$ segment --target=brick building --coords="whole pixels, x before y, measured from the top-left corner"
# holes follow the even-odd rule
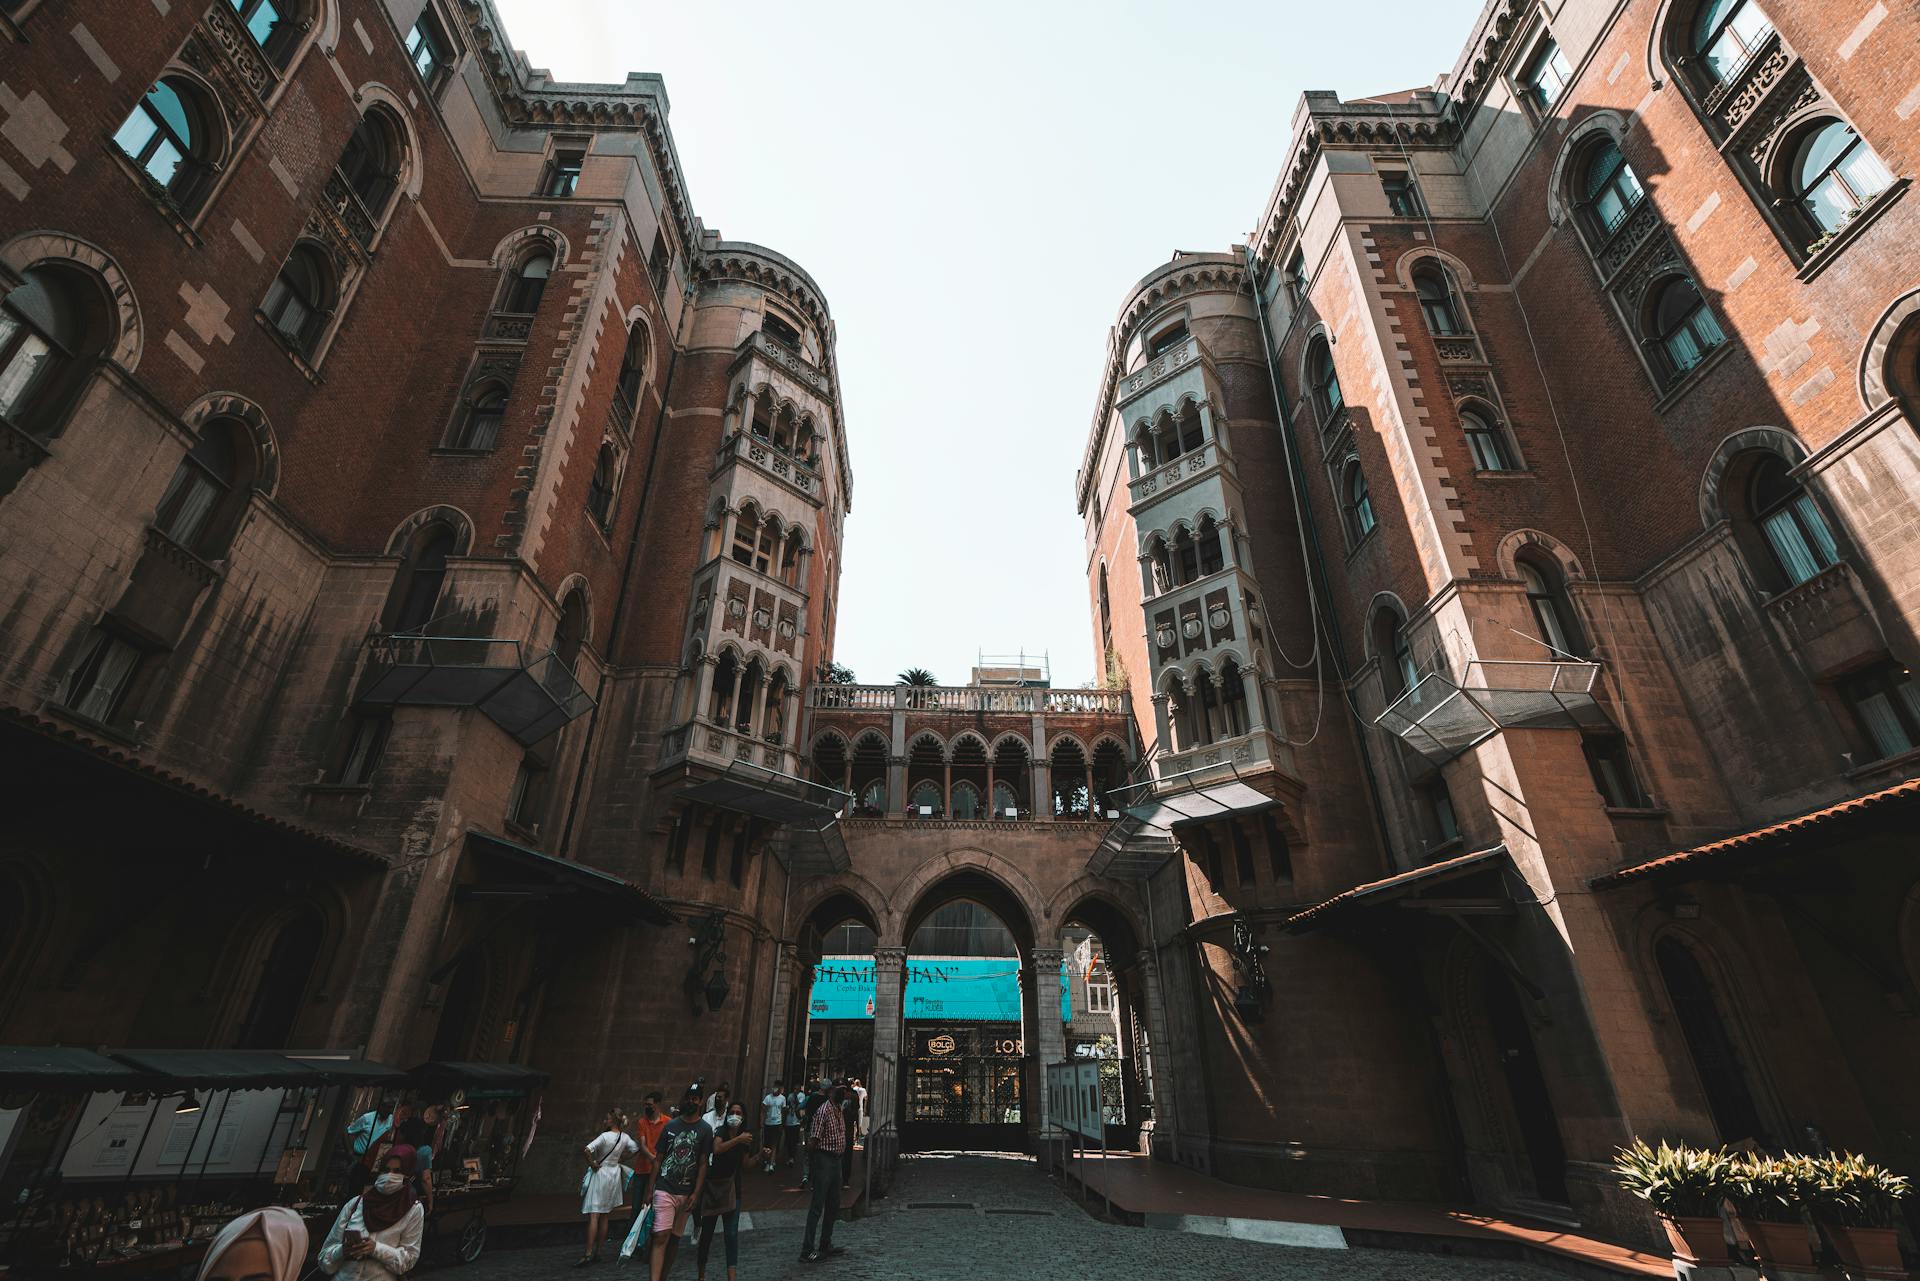
[[[676,160],[659,76],[605,85],[559,83],[514,52],[486,0],[11,0],[1,9],[0,311],[0,731],[17,793],[0,858],[0,1043],[346,1049],[403,1067],[430,1058],[535,1064],[553,1074],[529,1173],[576,1178],[572,1143],[604,1109],[705,1074],[760,1074],[783,896],[812,846],[793,842],[795,742],[804,684],[831,652],[840,538],[852,491],[828,308],[806,271],[770,249],[725,239],[696,216]]]
[[[1629,1137],[1847,1146],[1909,1171],[1920,1167],[1914,1099],[1897,1085],[1919,1053],[1920,895],[1912,849],[1920,749],[1914,618],[1920,607],[1920,284],[1906,255],[1920,215],[1904,195],[1920,166],[1920,26],[1911,7],[1732,0],[1491,2],[1449,72],[1428,88],[1349,100],[1312,91],[1299,102],[1284,166],[1245,249],[1176,255],[1137,284],[1119,314],[1078,486],[1097,642],[1128,689],[1164,792],[1201,764],[1255,786],[1272,807],[1137,829],[1132,844],[1177,840],[1181,858],[1137,861],[1164,930],[1154,941],[1171,1012],[1177,1133],[1163,1108],[1157,1147],[1233,1178],[1338,1194],[1463,1198],[1567,1217],[1614,1237],[1648,1239],[1643,1208],[1620,1197],[1605,1167]]]

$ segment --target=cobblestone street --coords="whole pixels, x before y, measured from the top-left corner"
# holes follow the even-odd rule
[[[1268,1245],[1220,1237],[1110,1225],[1089,1216],[1025,1158],[927,1155],[905,1160],[895,1188],[873,1216],[840,1225],[835,1238],[848,1252],[838,1259],[811,1264],[798,1263],[799,1226],[766,1227],[742,1234],[740,1276],[747,1281],[808,1277],[828,1281],[989,1281],[1003,1277],[1027,1281],[1131,1281],[1138,1279],[1370,1281],[1546,1281],[1561,1274],[1516,1262],[1373,1250],[1317,1250]],[[520,1281],[577,1276],[569,1267],[575,1252],[559,1247],[494,1251],[457,1275],[460,1281]],[[644,1277],[638,1261],[623,1266],[609,1260],[585,1272],[590,1277]],[[682,1250],[674,1276],[693,1277],[691,1250]],[[724,1281],[720,1240],[708,1275]]]

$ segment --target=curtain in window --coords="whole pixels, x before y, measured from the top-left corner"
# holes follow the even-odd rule
[[[1786,507],[1763,518],[1762,528],[1774,552],[1794,585],[1804,582],[1838,561],[1838,552],[1830,531],[1810,496],[1802,492]]]
[[[73,706],[74,711],[96,721],[105,722],[111,717],[121,690],[130,676],[139,656],[137,651],[123,642],[103,636],[100,642],[93,678],[78,701]]]

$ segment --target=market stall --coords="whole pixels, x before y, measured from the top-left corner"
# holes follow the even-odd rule
[[[511,1196],[519,1164],[531,1143],[539,1116],[538,1091],[549,1079],[546,1073],[514,1064],[437,1061],[421,1065],[407,1075],[406,1101],[420,1118],[414,1135],[428,1135],[432,1149],[431,1194],[426,1246],[430,1255],[470,1262],[486,1248],[487,1210]]]
[[[120,1277],[168,1276],[198,1261],[210,1239],[234,1216],[264,1204],[287,1204],[307,1217],[317,1240],[330,1226],[344,1193],[345,1161],[330,1161],[345,1123],[403,1076],[393,1069],[333,1051],[302,1055],[236,1050],[117,1050],[98,1053],[70,1048],[0,1047],[0,1202],[8,1211],[0,1227],[0,1266],[20,1275],[84,1271]]]

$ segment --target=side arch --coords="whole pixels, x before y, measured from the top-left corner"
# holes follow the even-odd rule
[[[908,923],[927,892],[939,882],[957,874],[974,873],[997,883],[1024,912],[1035,938],[1045,937],[1047,927],[1046,906],[1032,881],[1018,867],[998,855],[977,847],[960,846],[928,859],[911,872],[891,897],[880,938],[880,946],[905,947]],[[1009,928],[1017,931],[1015,922],[1006,922]]]
[[[1806,459],[1808,451],[1798,437],[1783,429],[1770,426],[1754,426],[1735,432],[1726,437],[1715,450],[1703,473],[1698,497],[1699,509],[1703,528],[1711,528],[1730,517],[1720,496],[1727,468],[1739,454],[1752,450],[1762,450],[1777,453],[1795,467]]]
[[[379,103],[387,106],[404,133],[405,153],[403,161],[405,168],[398,189],[400,193],[417,200],[422,191],[424,157],[411,112],[404,100],[382,82],[369,81],[354,91],[354,101],[360,106],[363,116],[370,104]]]
[[[1567,197],[1569,184],[1574,178],[1570,168],[1593,144],[1596,137],[1604,135],[1618,144],[1624,140],[1629,122],[1618,112],[1611,109],[1600,109],[1589,114],[1570,129],[1561,144],[1552,169],[1547,192],[1547,209],[1550,221],[1557,227],[1563,225],[1572,213],[1572,206]]]
[[[386,544],[385,555],[403,555],[413,535],[426,525],[438,521],[449,525],[455,532],[454,555],[466,555],[472,546],[474,525],[470,517],[459,508],[448,505],[435,505],[423,508],[409,516],[396,527]]]
[[[49,230],[22,232],[0,246],[0,261],[6,269],[0,276],[18,277],[40,263],[52,260],[78,265],[94,276],[102,289],[107,305],[116,318],[117,333],[106,348],[111,358],[129,372],[136,368],[143,350],[143,328],[139,307],[130,279],[112,256],[92,243],[68,234]]]
[[[1874,409],[1902,391],[1894,371],[1899,356],[1903,355],[1920,370],[1920,320],[1920,287],[1897,297],[1877,320],[1862,351],[1857,377],[1863,408]],[[1916,389],[1906,388],[1909,395]]]
[[[550,226],[541,224],[526,226],[511,232],[498,243],[489,258],[490,265],[499,269],[511,267],[530,248],[537,243],[542,243],[554,253],[553,272],[563,270],[570,253],[570,244],[564,234]]]
[[[1566,545],[1546,533],[1528,528],[1513,530],[1501,540],[1496,553],[1497,563],[1504,578],[1517,581],[1521,576],[1518,561],[1519,555],[1530,549],[1537,549],[1558,563],[1567,582],[1581,581],[1585,576],[1577,556]]]
[[[226,418],[242,423],[253,439],[257,464],[254,487],[269,498],[276,492],[279,475],[279,453],[275,436],[264,410],[249,398],[234,393],[214,392],[202,396],[191,404],[182,415],[182,420],[197,436],[204,424],[215,418]]]

